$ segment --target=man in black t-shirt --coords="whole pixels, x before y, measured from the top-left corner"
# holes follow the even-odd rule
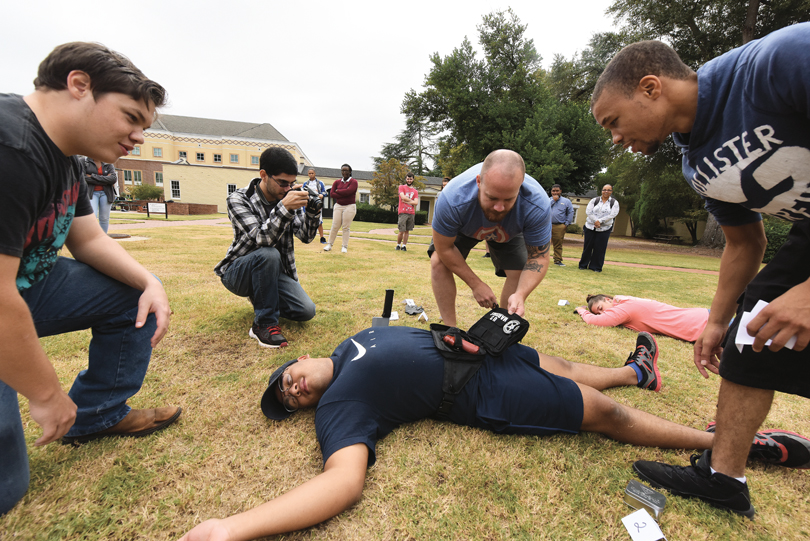
[[[336,515],[360,500],[367,467],[374,463],[376,443],[401,424],[434,416],[441,402],[444,362],[429,331],[405,327],[372,327],[342,342],[329,358],[310,358],[307,354],[284,364],[272,374],[261,403],[263,412],[271,419],[282,420],[300,408],[317,407],[315,418],[316,431],[324,459],[324,472],[284,495],[238,515],[222,520],[209,520],[192,529],[181,541],[228,539],[227,532],[252,532],[253,538],[306,528]],[[453,423],[486,429],[497,433],[542,435],[560,432],[595,431],[622,442],[666,448],[710,449],[715,434],[682,426],[620,404],[598,391],[628,384],[655,391],[662,387],[657,367],[657,347],[651,334],[640,332],[636,349],[623,367],[613,369],[570,362],[560,358],[548,356],[520,344],[511,346],[498,358],[487,356],[479,370],[458,394],[448,417]],[[782,431],[761,432],[762,449],[751,456],[774,463],[785,457],[778,444],[789,434]],[[810,464],[797,464],[792,458],[782,465],[807,468]]]
[[[126,401],[141,388],[153,349],[166,333],[171,310],[161,282],[102,231],[93,215],[77,154],[112,164],[144,141],[143,132],[154,121],[156,108],[165,104],[165,89],[147,78],[129,60],[99,44],[74,42],[57,47],[39,66],[34,92],[24,97],[0,93],[0,191],[3,195],[3,213],[0,217],[0,483],[0,516],[10,510],[27,490],[29,479],[28,457],[16,393],[28,398],[31,418],[44,430],[34,445],[44,445],[57,440],[75,444],[106,436],[144,436],[168,426],[181,415],[178,406],[133,411]],[[80,373],[66,394],[37,338],[92,327],[88,367]],[[74,259],[57,256],[63,245],[68,247]]]

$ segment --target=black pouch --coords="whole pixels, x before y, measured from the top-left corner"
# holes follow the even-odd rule
[[[529,322],[516,314],[509,314],[507,310],[502,308],[497,308],[490,311],[471,327],[468,333],[470,341],[482,347],[492,356],[499,356],[509,347],[519,342],[527,334],[529,327]]]
[[[479,369],[486,356],[485,350],[470,340],[469,335],[457,328],[434,323],[430,325],[431,333],[436,347],[444,358],[444,365],[442,389],[443,393],[442,402],[433,417],[446,421],[456,396]],[[468,341],[466,351],[462,340]],[[477,347],[477,352],[471,351]]]

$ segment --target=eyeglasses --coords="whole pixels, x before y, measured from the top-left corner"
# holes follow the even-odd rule
[[[288,369],[284,371],[278,381],[278,387],[282,395],[282,403],[286,411],[291,413],[297,411],[299,405],[297,397],[290,395],[285,395],[291,388],[293,384],[293,379]]]
[[[280,187],[285,189],[288,188],[292,187],[295,183],[295,181],[291,182],[284,182],[280,181],[273,176],[269,177],[272,178]]]

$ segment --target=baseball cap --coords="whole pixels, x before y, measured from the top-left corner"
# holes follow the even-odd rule
[[[261,399],[261,408],[264,415],[270,419],[277,420],[283,420],[291,416],[293,412],[287,411],[283,404],[278,401],[275,392],[278,380],[286,369],[299,360],[293,359],[285,363],[271,374],[267,387]]]

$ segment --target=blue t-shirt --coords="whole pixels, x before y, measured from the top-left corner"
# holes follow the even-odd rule
[[[721,225],[742,225],[758,221],[760,212],[793,221],[806,220],[810,214],[810,68],[810,22],[784,28],[729,52],[709,62],[698,71],[698,104],[695,122],[691,134],[673,134],[674,141],[683,151],[683,173],[690,185],[706,199],[706,207]]]
[[[401,424],[433,416],[441,402],[444,359],[435,347],[430,331],[406,327],[375,327],[363,331],[340,344],[331,357],[334,364],[333,380],[318,404],[315,419],[316,431],[325,463],[337,450],[363,442],[369,449],[369,467],[376,461],[375,444]],[[581,393],[573,381],[550,374],[540,368],[537,351],[520,344],[510,347],[499,359],[487,356],[481,368],[458,395],[450,417],[451,422],[501,433],[544,435],[557,432],[577,433],[584,415]]]
[[[502,222],[490,222],[483,214],[478,199],[479,190],[475,181],[483,164],[477,164],[454,178],[444,189],[441,197],[437,199],[432,226],[439,234],[449,237],[455,237],[460,234],[480,240],[488,240],[501,243],[506,242],[515,236],[522,233],[528,246],[542,246],[550,243],[551,233],[550,208],[549,199],[538,182],[526,174],[514,206]]]

